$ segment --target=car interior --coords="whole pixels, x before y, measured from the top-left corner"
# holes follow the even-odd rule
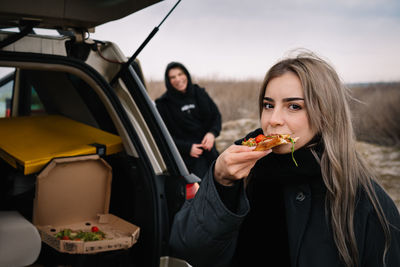
[[[153,186],[150,181],[142,177],[148,177],[147,170],[142,161],[123,151],[110,155],[101,156],[112,168],[112,182],[109,212],[140,227],[140,241],[130,249],[102,253],[95,255],[72,255],[60,253],[43,243],[38,263],[46,266],[71,264],[75,266],[144,266],[143,263],[149,262],[156,255],[150,255],[156,252],[153,247],[157,237],[156,215],[153,211],[155,206]],[[103,102],[91,86],[78,76],[70,73],[61,71],[30,69],[21,69],[11,75],[15,77],[0,88],[12,88],[11,97],[8,101],[9,105],[9,116],[28,116],[59,115],[83,123],[110,133],[118,135],[117,128]],[[18,211],[27,221],[32,221],[33,203],[35,195],[35,185],[36,173],[25,175],[0,158],[0,171],[2,178],[0,182],[0,211]]]

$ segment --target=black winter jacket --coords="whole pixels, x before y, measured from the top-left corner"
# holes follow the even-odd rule
[[[278,257],[272,258],[265,256],[268,246],[274,244],[274,229],[267,229],[271,225],[278,228],[282,225],[286,231],[282,238],[288,242],[281,242],[279,247],[283,255],[287,255],[287,264],[294,267],[344,266],[340,259],[339,255],[333,240],[330,222],[325,213],[325,195],[326,189],[320,175],[319,165],[313,161],[310,150],[305,148],[297,150],[294,154],[300,168],[295,168],[290,155],[282,155],[270,154],[258,162],[249,176],[250,180],[245,193],[241,182],[236,198],[235,209],[227,202],[226,194],[221,194],[221,185],[216,184],[213,175],[213,167],[211,167],[202,182],[199,190],[194,199],[187,201],[175,217],[172,229],[170,243],[172,255],[186,260],[195,267],[210,266],[238,266],[237,256],[241,253],[248,255],[253,254],[243,251],[248,247],[256,248],[251,241],[259,246],[260,242],[255,241],[261,236],[265,239],[259,252],[258,260],[263,258],[262,265],[287,266],[283,263],[276,265]],[[382,256],[384,245],[384,237],[382,229],[375,212],[365,194],[361,192],[358,197],[354,220],[355,224],[355,232],[359,253],[359,261],[362,266],[376,267],[382,265]],[[386,260],[386,266],[392,267],[400,266],[400,215],[394,203],[377,183],[375,187],[377,196],[391,226],[391,245]],[[266,221],[258,217],[266,226],[259,222],[244,225],[254,209],[252,201],[256,196],[256,191],[263,192],[266,200],[265,207]],[[273,200],[267,196],[278,191],[276,187],[281,187],[284,213],[269,213]],[[245,265],[242,257],[240,266],[251,266],[252,259],[248,259],[249,264]],[[269,223],[276,220],[281,223]],[[243,238],[243,233],[250,235]],[[257,229],[251,229],[258,224]],[[267,231],[264,236],[261,231]],[[283,232],[278,229],[278,233]]]

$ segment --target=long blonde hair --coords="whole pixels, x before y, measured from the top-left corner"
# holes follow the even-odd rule
[[[320,161],[322,175],[324,183],[327,188],[326,201],[326,210],[332,226],[334,241],[342,259],[346,266],[359,266],[359,258],[354,228],[354,217],[357,191],[361,188],[365,191],[377,214],[383,229],[386,239],[383,257],[383,264],[390,242],[389,226],[374,190],[372,180],[375,176],[364,161],[357,151],[355,139],[348,102],[350,97],[348,90],[340,80],[334,68],[321,58],[310,52],[302,52],[296,56],[284,59],[274,65],[267,73],[260,91],[259,104],[261,116],[264,95],[268,82],[272,79],[280,76],[289,71],[294,73],[299,77],[304,91],[305,103],[308,113],[308,117],[312,130],[320,135],[324,148]]]

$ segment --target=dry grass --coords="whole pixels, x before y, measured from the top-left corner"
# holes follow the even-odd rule
[[[259,88],[261,85],[261,81],[252,80],[246,81],[229,81],[208,80],[205,79],[201,80],[195,80],[193,81],[205,89],[217,105],[221,113],[223,122],[235,120],[243,118],[251,118],[258,119],[258,107],[257,105]],[[151,81],[147,83],[149,95],[154,100],[165,92],[165,87],[164,82],[156,81]]]
[[[359,86],[351,88],[353,97],[360,101],[352,101],[351,106],[353,113],[353,118],[356,135],[359,140],[382,145],[392,146],[396,146],[400,147],[400,83],[388,83],[384,84],[371,84],[364,86]]]
[[[351,101],[351,107],[354,119],[353,120],[356,131],[356,135],[359,140],[382,145],[387,145],[400,147],[400,83],[380,83],[378,84],[373,84],[354,86],[350,86],[351,94],[358,101]],[[222,115],[223,123],[235,120],[244,119],[253,119],[258,121],[258,106],[257,104],[259,91],[262,81],[251,80],[247,81],[235,81],[201,80],[193,80],[205,89],[214,100],[218,106]],[[164,83],[159,81],[149,81],[147,85],[150,97],[154,99],[160,96],[165,90]]]

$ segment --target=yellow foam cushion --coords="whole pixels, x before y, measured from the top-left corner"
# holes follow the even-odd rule
[[[61,157],[91,154],[95,154],[97,148],[91,144],[97,143],[106,146],[105,154],[108,155],[116,153],[122,150],[122,142],[120,137],[93,127],[61,116],[52,115],[46,116],[0,118],[0,157],[15,168],[22,167],[25,175],[40,171],[51,159]]]

